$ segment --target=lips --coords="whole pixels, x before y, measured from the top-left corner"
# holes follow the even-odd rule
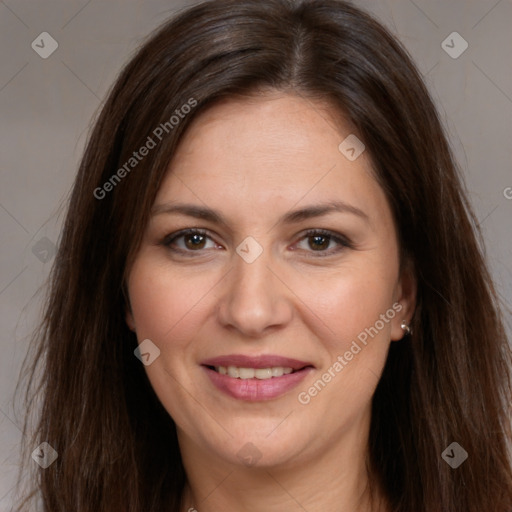
[[[274,355],[249,356],[241,355],[229,355],[208,359],[202,362],[202,366],[214,387],[233,398],[246,401],[262,401],[280,397],[298,385],[314,368],[312,364],[305,361]],[[258,378],[256,370],[260,369],[278,369],[282,369],[275,374],[279,375],[268,378]],[[254,369],[256,374],[254,378],[240,375],[240,379],[235,368],[242,370]],[[221,368],[228,369],[228,373],[220,372]],[[281,371],[286,368],[285,372]]]

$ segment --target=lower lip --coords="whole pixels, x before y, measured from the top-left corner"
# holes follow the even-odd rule
[[[205,366],[203,366],[208,376],[217,388],[233,398],[249,401],[259,401],[268,400],[279,397],[297,386],[313,369],[312,367],[307,367],[292,373],[277,377],[273,377],[269,379],[244,379],[234,378],[219,373]]]

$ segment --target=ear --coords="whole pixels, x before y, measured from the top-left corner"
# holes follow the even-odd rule
[[[391,338],[392,341],[397,341],[402,339],[406,333],[401,327],[402,321],[410,326],[416,305],[417,286],[417,282],[414,270],[410,261],[407,261],[403,266],[397,285],[395,293],[395,300],[393,308],[396,312],[396,314],[392,321]]]

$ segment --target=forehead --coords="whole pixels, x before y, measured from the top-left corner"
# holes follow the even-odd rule
[[[197,157],[202,158],[208,151],[212,166],[219,162],[224,169],[236,170],[239,176],[252,165],[261,165],[259,175],[278,166],[285,172],[293,167],[299,171],[320,169],[326,161],[332,162],[332,149],[336,155],[341,136],[340,131],[349,131],[345,125],[341,125],[339,116],[333,117],[331,105],[291,95],[274,93],[240,99],[224,100],[205,111],[192,123],[171,164],[171,169],[178,170],[186,166],[193,170],[198,170],[194,164]],[[316,165],[311,165],[310,158],[316,159]],[[277,178],[279,173],[270,172]]]
[[[262,212],[275,211],[278,205],[288,208],[299,202],[308,203],[342,200],[361,208],[373,209],[377,217],[388,207],[383,192],[374,178],[369,156],[364,151],[354,162],[347,159],[339,149],[340,143],[354,132],[353,127],[334,111],[332,105],[288,94],[274,94],[241,99],[222,101],[199,115],[189,127],[176,152],[157,196],[156,203],[178,200],[205,204],[226,211],[235,208]]]

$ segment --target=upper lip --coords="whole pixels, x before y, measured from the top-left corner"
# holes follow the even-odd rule
[[[284,357],[277,355],[268,355],[250,356],[239,354],[220,356],[204,360],[201,364],[205,366],[211,366],[215,367],[222,366],[232,366],[248,368],[290,367],[294,370],[298,370],[308,366],[313,366],[311,363],[291,358]]]

